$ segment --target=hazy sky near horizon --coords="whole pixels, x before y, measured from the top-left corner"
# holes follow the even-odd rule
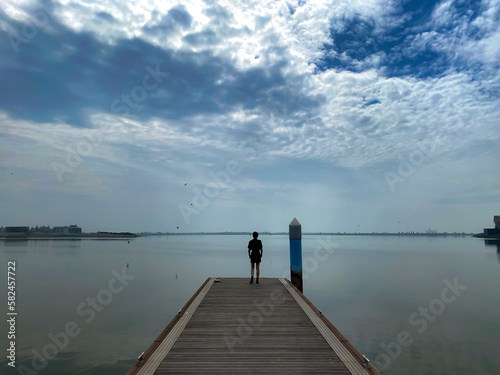
[[[0,5],[0,225],[79,225],[86,231],[214,231],[286,231],[294,216],[302,223],[303,231],[422,231],[426,230],[478,232],[493,225],[493,215],[500,214],[500,21],[500,0],[466,1],[399,1],[377,0],[293,1],[197,1],[51,0],[47,1],[3,0]]]

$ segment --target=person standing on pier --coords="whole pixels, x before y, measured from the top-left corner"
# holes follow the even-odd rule
[[[253,231],[253,239],[249,241],[248,248],[248,252],[251,263],[251,276],[250,283],[253,283],[255,264],[257,269],[256,278],[256,284],[260,283],[259,282],[260,268],[260,264],[263,253],[263,248],[261,240],[258,240],[258,233]]]

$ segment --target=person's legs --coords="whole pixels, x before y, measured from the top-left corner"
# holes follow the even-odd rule
[[[253,283],[254,269],[255,263],[251,263],[251,278],[250,283]]]
[[[256,263],[257,270],[256,279],[256,283],[259,283],[260,267],[260,263]]]

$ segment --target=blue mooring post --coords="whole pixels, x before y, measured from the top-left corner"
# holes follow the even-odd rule
[[[302,264],[302,258],[301,235],[301,225],[295,217],[289,225],[290,254],[290,271],[291,281],[303,294]]]

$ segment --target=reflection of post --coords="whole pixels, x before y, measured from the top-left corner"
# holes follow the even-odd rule
[[[497,254],[500,254],[500,239],[485,239],[484,242],[485,242],[485,246],[496,246],[497,250]]]
[[[295,217],[289,225],[290,254],[290,272],[291,280],[292,284],[296,286],[303,293],[302,267],[301,240],[301,225]]]

